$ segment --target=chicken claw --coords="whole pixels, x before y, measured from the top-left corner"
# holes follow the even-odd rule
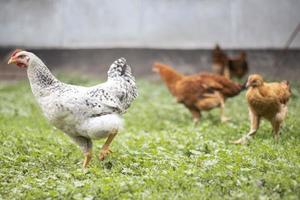
[[[103,161],[108,154],[112,153],[112,152],[109,147],[109,146],[114,138],[117,134],[118,131],[115,129],[114,128],[111,132],[111,133],[108,137],[100,152],[99,156],[99,160]]]
[[[243,145],[244,145],[248,144],[249,140],[250,139],[246,136],[243,137],[239,139],[234,141],[230,141],[231,145],[232,144],[240,145],[238,144]]]
[[[224,123],[225,123],[231,120],[230,118],[223,116],[221,118],[221,122]]]
[[[199,121],[199,119],[198,118],[194,118],[193,121],[193,125],[196,126],[198,125]]]
[[[84,154],[84,156],[85,156],[83,164],[83,168],[87,168],[87,167],[89,163],[92,158],[92,152],[90,151]]]
[[[103,161],[106,157],[107,156],[111,153],[113,152],[108,148],[106,149],[102,149],[100,152],[99,156],[99,160]]]

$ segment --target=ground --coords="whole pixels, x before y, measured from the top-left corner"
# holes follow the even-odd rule
[[[152,82],[145,80],[138,80],[140,95],[124,116],[126,123],[126,127],[115,139],[112,144],[113,153],[104,161],[98,161],[97,155],[104,140],[96,141],[94,147],[94,156],[90,166],[86,171],[81,168],[83,159],[81,152],[66,135],[49,125],[43,116],[32,95],[27,81],[22,81],[15,83],[0,83],[0,199],[182,199],[300,199],[300,120],[299,116],[300,106],[299,101],[300,97],[299,90],[293,89],[294,95],[290,103],[289,114],[282,129],[282,136],[279,143],[275,143],[271,133],[271,127],[269,123],[263,122],[254,140],[248,146],[235,146],[228,142],[240,137],[247,132],[249,126],[247,108],[244,93],[237,97],[228,100],[226,114],[232,118],[230,122],[223,124],[219,122],[219,110],[216,109],[209,113],[205,113],[199,124],[194,126],[189,113],[182,105],[178,105],[161,82]],[[65,78],[66,82],[88,85],[96,83],[84,78]]]

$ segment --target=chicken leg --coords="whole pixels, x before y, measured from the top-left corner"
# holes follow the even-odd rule
[[[223,123],[229,121],[230,119],[226,117],[224,113],[225,113],[225,102],[223,96],[219,93],[218,92],[218,97],[220,101],[221,116],[221,122]]]
[[[89,163],[92,158],[92,151],[91,148],[88,152],[84,153],[84,158],[85,156],[83,164],[83,168],[87,168],[87,167]]]
[[[91,139],[80,136],[76,137],[71,137],[75,143],[79,145],[81,148],[83,152],[84,156],[83,168],[87,168],[87,167],[89,163],[92,158],[92,143]]]
[[[201,115],[200,111],[193,111],[192,113],[193,117],[193,121],[194,125],[197,125],[201,117]]]
[[[281,110],[271,121],[271,122],[273,129],[274,138],[276,143],[278,142],[280,137],[280,133],[279,131],[282,123],[287,114],[288,110],[288,107],[287,106],[282,104],[280,108],[281,108]]]
[[[253,136],[255,135],[257,130],[259,127],[260,121],[260,117],[254,113],[251,109],[249,109],[249,113],[251,125],[250,131],[244,136],[241,138],[235,141],[234,141],[230,143],[237,144],[247,144],[248,140]]]
[[[225,107],[225,101],[223,96],[220,92],[216,91],[214,93],[210,94],[205,94],[202,96],[206,98],[202,100],[197,102],[197,106],[204,109],[208,110],[213,108],[217,106],[220,106],[221,112],[221,122],[226,122],[230,119],[226,117],[224,113]]]
[[[276,143],[278,143],[280,135],[279,132],[280,127],[281,123],[282,122],[276,121],[272,121],[271,125],[272,123],[274,138]]]
[[[193,118],[193,121],[194,125],[197,125],[201,117],[201,111],[196,108],[191,106],[192,107],[187,107],[191,113]]]
[[[114,138],[117,134],[118,131],[115,129],[113,129],[109,135],[104,145],[103,145],[99,155],[99,160],[101,160],[101,161],[105,159],[106,156],[112,152],[109,148],[109,146]]]

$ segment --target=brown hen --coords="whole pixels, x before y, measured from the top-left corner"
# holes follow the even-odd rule
[[[219,45],[216,45],[216,46],[212,53],[212,63],[213,61],[212,69],[214,73],[227,77],[229,79],[233,77],[242,78],[248,71],[248,65],[246,56],[246,52],[242,51],[241,50],[240,55],[237,56],[232,58],[228,57],[226,53],[221,49]]]
[[[193,75],[186,76],[178,72],[171,67],[167,65],[159,63],[155,63],[153,69],[155,72],[159,73],[161,77],[167,86],[172,95],[176,97],[177,102],[184,104],[188,108],[191,113],[193,117],[194,122],[198,122],[201,116],[201,111],[207,111],[217,107],[221,107],[221,121],[223,122],[227,120],[227,119],[224,115],[225,102],[226,98],[235,96],[239,94],[243,88],[240,84],[234,82],[222,76],[213,74],[206,73],[202,73]]]
[[[249,113],[251,124],[251,128],[248,134],[233,143],[238,144],[242,144],[246,143],[253,136],[254,136],[259,127],[261,117],[264,118],[271,122],[273,128],[273,132],[276,142],[279,138],[279,131],[281,124],[285,118],[287,114],[288,109],[287,104],[291,95],[290,87],[288,82],[284,81],[279,83],[265,83],[263,79],[260,75],[255,74],[250,76],[249,76],[246,87],[249,88],[246,94],[247,99],[249,107]]]

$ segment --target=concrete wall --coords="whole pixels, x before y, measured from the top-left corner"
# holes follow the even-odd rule
[[[0,0],[0,46],[21,46],[37,48],[110,48],[114,47],[163,48],[212,48],[217,41],[225,48],[282,48],[290,35],[300,21],[300,0],[171,0],[76,0]],[[300,48],[300,32],[292,44],[292,48]]]
[[[144,49],[107,49],[53,50],[37,49],[31,50],[41,58],[52,71],[65,74],[73,73],[81,75],[79,76],[91,75],[96,78],[105,77],[107,72],[108,68],[114,60],[120,57],[125,57],[132,68],[133,72],[137,78],[153,76],[154,74],[151,69],[154,62],[160,62],[172,65],[180,71],[186,74],[191,74],[203,71],[211,71],[211,67],[212,63],[210,50],[166,50]],[[259,73],[268,78],[279,80],[285,79],[290,80],[297,80],[299,83],[300,69],[300,50],[291,50],[287,51],[273,50],[246,50],[249,67],[249,74],[254,73]],[[21,69],[14,65],[6,65],[11,49],[0,49],[0,61],[5,61],[0,63],[0,80],[13,80],[27,77],[26,70]],[[240,54],[238,50],[227,50],[226,53],[232,56]]]

